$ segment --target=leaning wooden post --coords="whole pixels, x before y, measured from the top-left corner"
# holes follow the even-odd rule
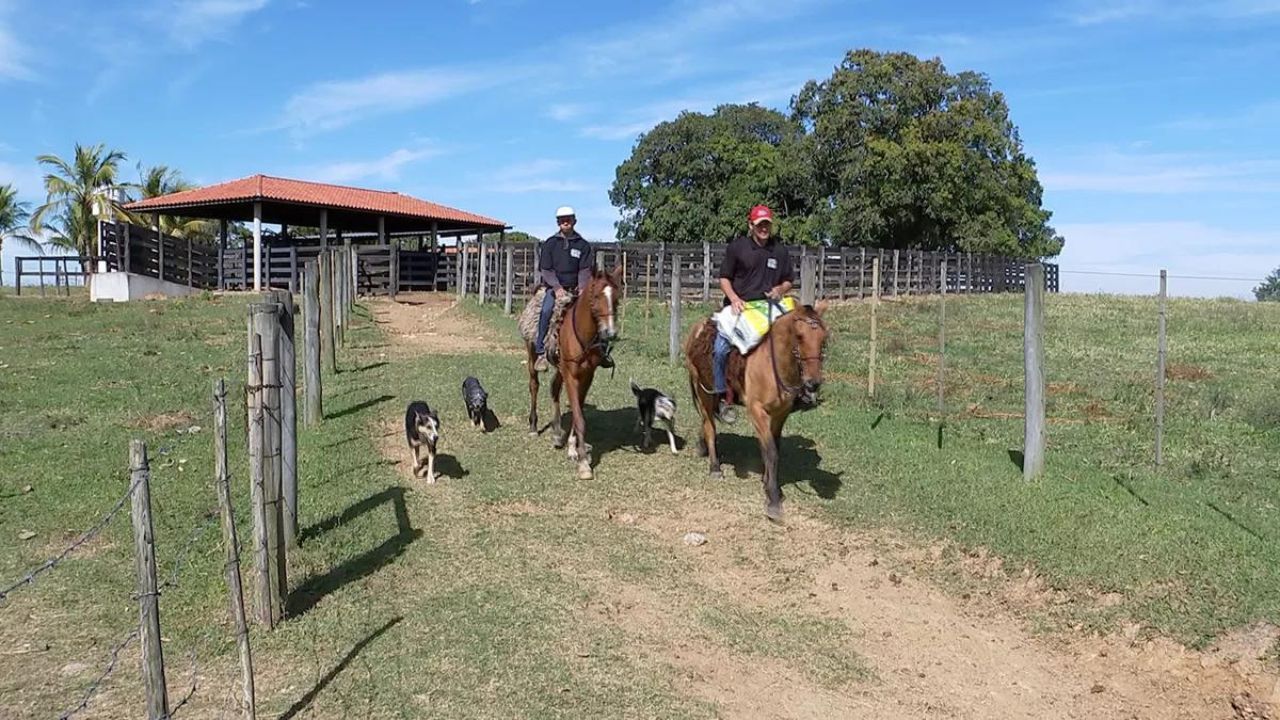
[[[229,468],[227,454],[226,393],[224,379],[215,380],[213,392],[215,429],[215,485],[220,511],[226,557],[225,570],[229,593],[230,609],[240,658],[243,694],[240,702],[241,714],[247,720],[254,720],[256,714],[253,672],[240,572],[239,549],[229,485]]]
[[[872,298],[870,314],[869,368],[868,373],[868,397],[875,397],[875,380],[877,344],[876,340],[877,328],[877,313],[880,297],[880,259],[877,255],[872,262]]]
[[[332,373],[336,373],[336,356],[335,339],[336,319],[334,309],[332,266],[332,253],[327,249],[322,249],[317,258],[317,272],[319,280],[319,307],[321,342],[321,348],[328,370]]]
[[[279,307],[279,347],[277,366],[279,385],[280,451],[281,489],[283,505],[283,537],[287,547],[297,547],[297,469],[296,352],[293,297],[289,291],[277,290],[272,293]]]
[[[817,288],[814,256],[806,253],[802,256],[801,263],[801,283],[800,292],[802,304],[812,306],[816,301],[815,297]]]
[[[304,377],[305,389],[304,422],[307,427],[313,427],[319,424],[323,417],[322,408],[320,333],[321,319],[319,289],[319,274],[316,261],[304,264],[303,301],[305,330],[304,335]]]
[[[260,338],[260,355],[261,366],[259,404],[262,415],[262,497],[266,551],[265,563],[268,570],[269,584],[264,600],[271,619],[269,627],[273,627],[283,618],[283,600],[287,592],[287,581],[285,563],[285,545],[283,535],[284,514],[281,506],[282,456],[281,451],[279,345],[278,303],[260,303],[249,306],[253,314],[255,335]]]
[[[941,260],[940,269],[939,330],[939,358],[937,378],[937,395],[939,426],[945,425],[945,399],[944,395],[945,383],[945,359],[946,323],[945,302],[947,291],[947,261],[945,257]]]
[[[679,254],[672,254],[670,314],[669,339],[669,363],[675,364],[679,354],[679,338],[681,326],[680,316],[681,312],[681,285],[680,258]]]
[[[702,291],[702,301],[707,302],[710,296],[711,266],[710,242],[704,240],[702,244],[703,248],[703,257],[702,268],[703,272]]]
[[[1167,270],[1161,269],[1160,274],[1158,320],[1158,338],[1156,380],[1155,389],[1155,465],[1159,468],[1163,463],[1163,444],[1165,405],[1165,390],[1167,347],[1166,326]]]
[[[130,443],[130,457],[132,496],[131,514],[136,550],[137,591],[140,617],[139,635],[142,652],[142,670],[146,701],[146,717],[150,720],[168,719],[169,713],[160,628],[157,578],[149,483],[149,469],[145,442],[135,439]]]
[[[511,315],[513,311],[513,305],[514,283],[515,279],[514,270],[514,247],[509,245],[505,249],[505,263],[506,267],[504,309],[505,315]]]
[[[1024,463],[1024,479],[1031,480],[1039,476],[1044,467],[1045,427],[1045,383],[1043,369],[1042,323],[1043,317],[1044,267],[1038,263],[1026,264],[1026,278],[1024,322],[1025,408]]]

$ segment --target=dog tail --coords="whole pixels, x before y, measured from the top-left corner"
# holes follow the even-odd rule
[[[639,396],[641,392],[640,388],[634,380],[635,379],[630,379],[630,388],[634,395]]]

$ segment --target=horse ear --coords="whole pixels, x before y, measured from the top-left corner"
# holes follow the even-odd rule
[[[824,299],[818,302],[814,308],[815,313],[820,317],[828,310],[830,306],[830,302]]]
[[[609,273],[610,277],[617,286],[621,287],[623,284],[623,267],[620,265],[616,265]]]

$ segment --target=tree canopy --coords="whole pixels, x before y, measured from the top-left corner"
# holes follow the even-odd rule
[[[1258,286],[1253,289],[1256,300],[1261,301],[1280,302],[1280,268],[1277,268]]]
[[[758,202],[771,205],[782,218],[780,230],[793,241],[994,253],[1028,258],[1059,254],[1063,241],[1050,225],[1034,163],[1025,153],[1004,98],[983,75],[972,72],[949,73],[939,60],[922,60],[910,54],[857,50],[849,52],[827,80],[807,82],[792,99],[789,116],[754,105],[723,105],[709,115],[686,112],[640,136],[629,158],[619,166],[609,199],[622,211],[618,237],[677,242],[716,240],[743,232],[747,210]]]

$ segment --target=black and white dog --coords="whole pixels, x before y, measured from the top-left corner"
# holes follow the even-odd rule
[[[413,455],[413,475],[418,478],[424,469],[423,454],[425,454],[425,465],[426,479],[429,484],[436,481],[434,467],[440,430],[440,425],[437,413],[424,402],[414,401],[408,405],[405,417],[405,425],[406,439]]]
[[[485,417],[488,412],[487,403],[487,394],[476,377],[468,376],[462,383],[462,394],[467,413],[474,427],[480,428],[483,432],[485,428]]]
[[[633,379],[630,384],[631,389],[637,400],[638,415],[637,429],[643,431],[643,449],[652,448],[651,430],[655,420],[660,421],[665,427],[672,454],[677,453],[674,432],[674,425],[676,406],[675,400],[654,388],[641,389]]]

